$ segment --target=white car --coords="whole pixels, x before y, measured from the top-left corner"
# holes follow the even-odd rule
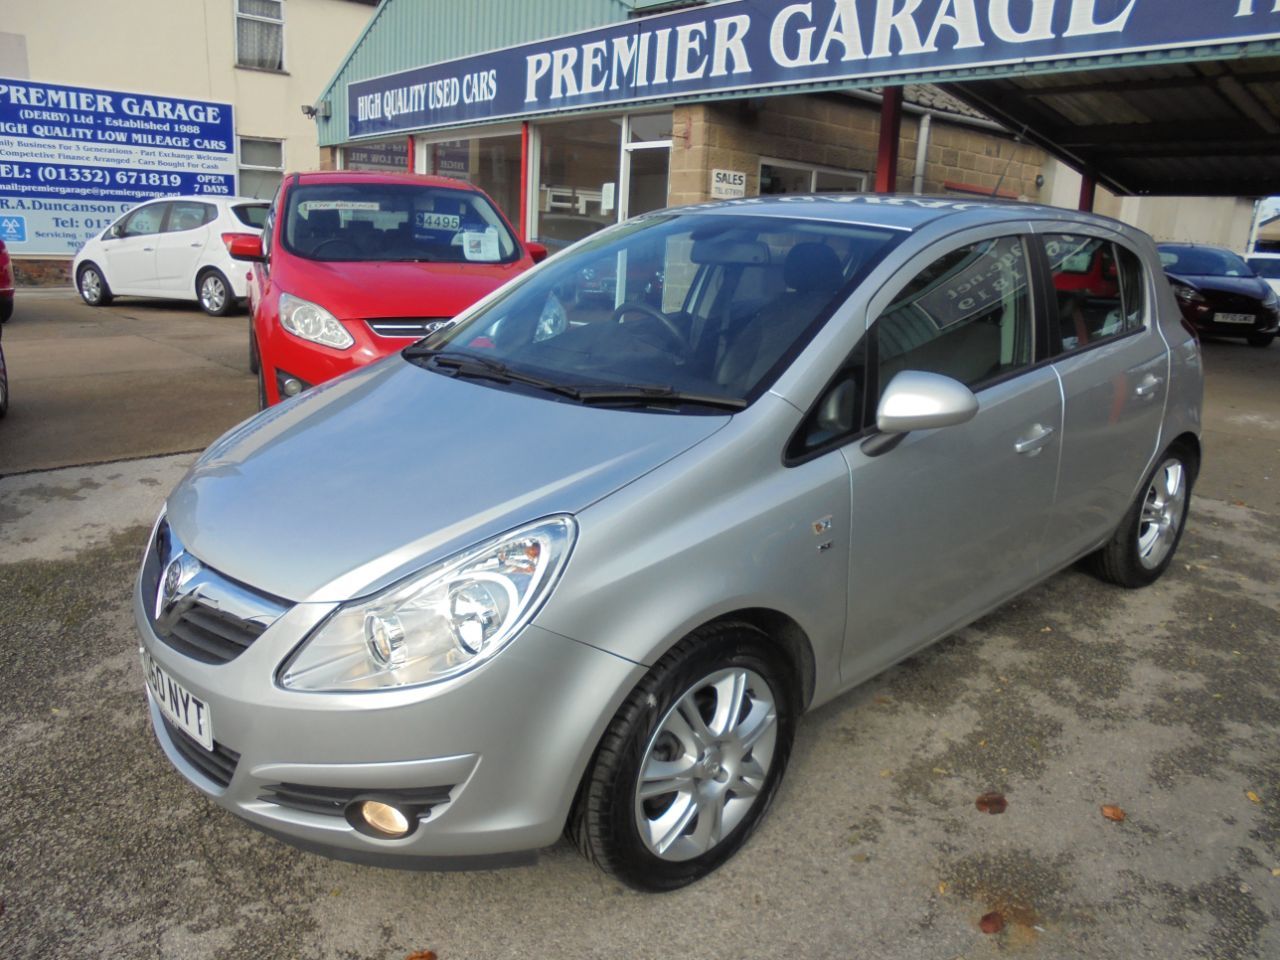
[[[107,305],[118,295],[194,300],[210,315],[224,316],[248,295],[246,266],[231,259],[226,248],[233,235],[260,234],[269,205],[266,201],[237,197],[181,196],[154,199],[133,208],[100,234],[87,241],[73,261],[73,276],[83,301],[92,306]]]
[[[1246,258],[1247,263],[1254,269],[1255,273],[1265,281],[1280,296],[1280,254],[1253,254]]]

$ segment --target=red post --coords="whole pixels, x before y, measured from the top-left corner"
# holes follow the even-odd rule
[[[897,172],[901,132],[903,91],[901,86],[893,86],[884,88],[882,104],[879,146],[876,174],[875,192],[880,193],[894,193],[897,188]]]
[[[1090,173],[1086,173],[1082,175],[1082,181],[1079,204],[1079,210],[1085,212],[1093,212],[1095,203],[1097,184],[1096,176]]]
[[[415,157],[415,139],[411,134],[406,138],[407,148],[407,172],[412,173],[416,172]]]
[[[523,241],[527,241],[530,170],[530,137],[529,124],[526,120],[521,126],[521,162],[519,202],[520,207],[516,221],[519,236]]]

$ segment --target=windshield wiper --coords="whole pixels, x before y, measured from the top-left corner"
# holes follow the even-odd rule
[[[584,404],[604,404],[624,406],[651,405],[698,405],[736,411],[744,410],[748,405],[744,399],[682,391],[670,387],[651,385],[609,384],[596,386],[576,386],[577,399]]]
[[[406,348],[402,353],[410,361],[421,359],[450,376],[489,380],[501,383],[517,383],[576,399],[580,399],[578,391],[573,387],[532,375],[512,370],[506,365],[490,358],[438,351],[421,344]]]

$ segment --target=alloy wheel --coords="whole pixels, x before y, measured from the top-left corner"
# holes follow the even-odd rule
[[[1146,569],[1156,569],[1163,562],[1175,543],[1184,517],[1187,493],[1186,470],[1182,462],[1175,458],[1168,458],[1153,475],[1144,501],[1137,531],[1137,549],[1139,560]]]
[[[202,307],[210,314],[220,313],[225,307],[227,296],[225,284],[220,277],[214,274],[210,274],[201,282],[200,299]]]
[[[90,304],[96,304],[102,297],[102,279],[95,269],[90,268],[81,273],[80,288],[83,299]]]
[[[734,830],[756,803],[770,770],[777,736],[777,709],[772,691],[762,676],[745,668],[719,670],[690,687],[668,711],[650,740],[642,759],[634,797],[635,817],[641,839],[651,853],[667,861],[686,861],[707,853]]]

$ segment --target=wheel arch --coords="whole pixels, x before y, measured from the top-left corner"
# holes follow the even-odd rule
[[[1194,459],[1193,472],[1193,479],[1197,477],[1202,463],[1202,445],[1199,437],[1195,432],[1187,431],[1175,437],[1167,446],[1167,451],[1179,447],[1186,449]]]

